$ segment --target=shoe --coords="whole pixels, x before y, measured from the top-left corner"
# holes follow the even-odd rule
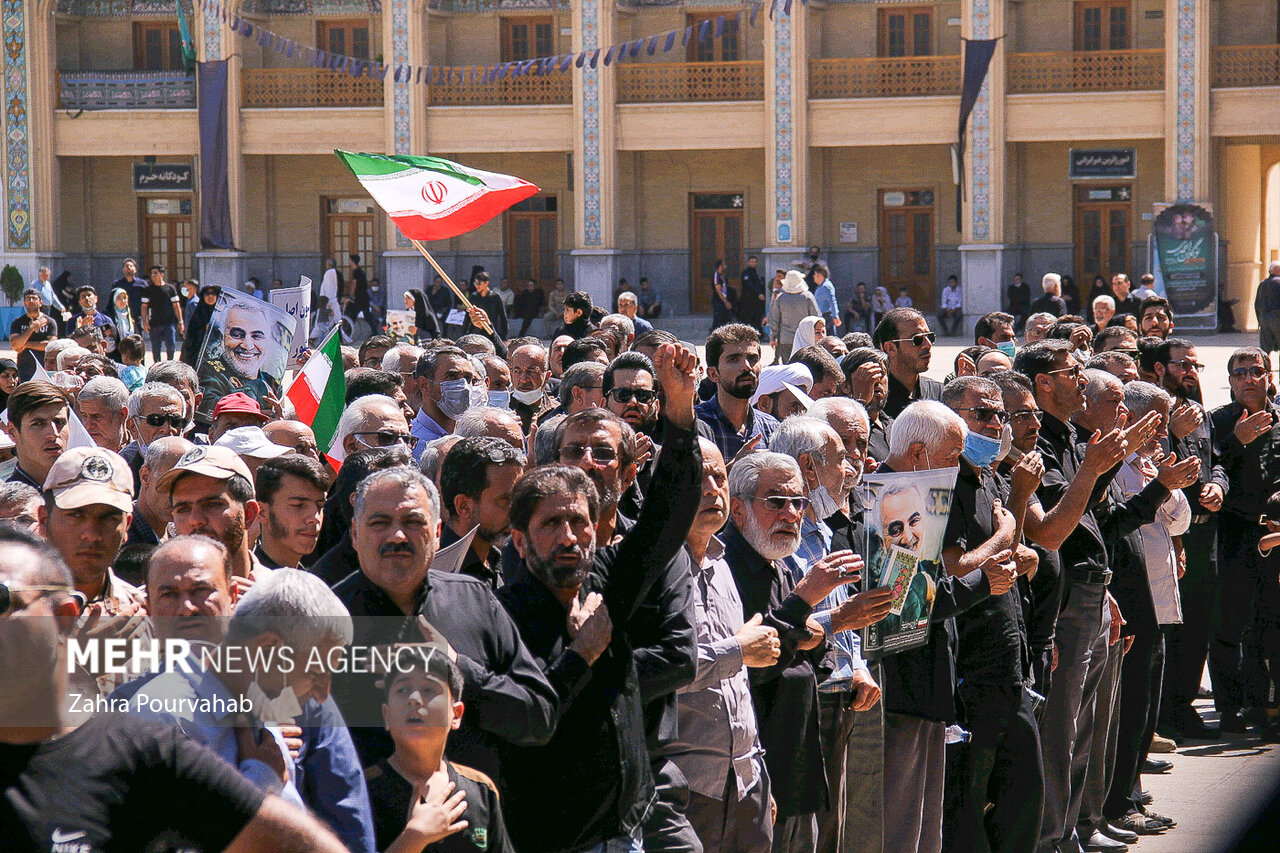
[[[1133,844],[1137,842],[1140,837],[1135,833],[1118,827],[1109,822],[1104,820],[1099,827],[1100,832],[1113,839],[1128,844]]]
[[[1175,752],[1177,745],[1175,741],[1171,739],[1162,737],[1157,734],[1153,738],[1149,752],[1166,754]]]
[[[1149,811],[1143,813],[1147,820],[1156,822],[1167,828],[1172,828],[1177,826],[1177,821],[1171,818]]]
[[[1154,799],[1151,793],[1145,790],[1141,790],[1135,799],[1140,805],[1145,806],[1151,805]]]
[[[1221,716],[1219,728],[1221,733],[1226,734],[1245,734],[1248,730],[1248,723],[1240,712],[1224,712]]]
[[[1152,820],[1145,814],[1135,811],[1127,814],[1114,824],[1118,827],[1139,835],[1154,835],[1164,833],[1169,827],[1158,821]]]
[[[1148,774],[1162,774],[1170,772],[1174,766],[1173,762],[1149,757],[1143,762],[1140,772]]]
[[[1207,725],[1196,711],[1190,707],[1182,707],[1172,712],[1171,719],[1167,722],[1167,727],[1185,738],[1211,740],[1220,736],[1221,732],[1219,728]]]
[[[1095,830],[1082,845],[1083,850],[1089,853],[1124,853],[1129,849],[1127,844],[1111,838],[1099,830]]]

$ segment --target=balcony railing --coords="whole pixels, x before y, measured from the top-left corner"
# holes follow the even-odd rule
[[[903,97],[959,94],[961,86],[961,69],[959,55],[945,56],[893,57],[814,59],[809,62],[809,94],[812,99]]]
[[[182,72],[116,71],[65,71],[59,73],[59,108],[73,110],[163,109],[194,109],[196,105],[196,85],[194,76]]]
[[[459,82],[431,83],[428,92],[428,103],[432,106],[568,104],[572,102],[572,74],[568,71],[554,71],[544,74],[527,73],[523,75],[484,83],[478,82],[487,70],[486,66],[466,67]]]
[[[1280,45],[1274,44],[1239,46],[1221,46],[1212,48],[1211,87],[1255,87],[1280,85]]]
[[[618,103],[737,101],[762,100],[764,95],[764,62],[757,60],[728,62],[656,63],[624,64],[617,67]]]
[[[296,107],[372,107],[383,105],[383,80],[364,77],[355,77],[326,69],[308,68],[247,68],[242,71],[243,106],[273,108]]]
[[[1165,86],[1164,51],[1160,49],[1054,52],[1010,54],[1007,63],[1007,91],[1012,94],[1031,93],[1160,90]]]

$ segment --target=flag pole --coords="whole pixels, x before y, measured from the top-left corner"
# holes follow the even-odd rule
[[[461,290],[427,250],[419,240],[410,239],[411,243],[423,256],[443,279],[462,303],[466,311],[470,312],[474,307]],[[490,323],[486,323],[485,328],[491,334],[496,334]]]

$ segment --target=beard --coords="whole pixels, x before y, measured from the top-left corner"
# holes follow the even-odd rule
[[[612,487],[606,487],[601,474],[593,466],[591,470],[585,472],[595,487],[600,500],[602,509],[616,507],[620,501],[621,493],[617,480]]]
[[[773,530],[767,531],[759,524],[752,513],[748,512],[744,523],[741,528],[741,532],[749,544],[763,557],[768,560],[776,560],[785,558],[794,553],[798,546],[800,538],[799,531],[799,525],[775,525]],[[786,542],[779,543],[772,535],[779,527],[791,529],[792,537]]]
[[[752,372],[747,371],[735,378],[732,384],[728,386],[722,386],[729,395],[737,399],[748,400],[755,394],[758,386],[758,376]]]
[[[586,578],[594,562],[595,550],[594,545],[583,546],[558,546],[545,558],[538,554],[531,542],[526,551],[525,561],[531,573],[551,589],[577,589]],[[574,554],[578,559],[572,564],[561,563],[558,558],[567,554]]]

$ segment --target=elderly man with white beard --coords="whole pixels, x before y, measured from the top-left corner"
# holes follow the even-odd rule
[[[757,613],[766,614],[764,623],[778,629],[782,652],[777,663],[750,673],[753,701],[778,814],[774,829],[774,851],[814,851],[817,834],[816,814],[827,805],[827,784],[820,743],[817,687],[826,647],[823,627],[810,615],[836,588],[859,579],[860,561],[848,550],[813,561],[799,581],[782,562],[796,553],[801,543],[801,525],[810,502],[804,476],[794,458],[778,453],[761,451],[735,462],[729,480],[731,522],[724,533],[725,555],[742,600],[744,620]],[[833,611],[830,615],[837,630],[846,627]]]

